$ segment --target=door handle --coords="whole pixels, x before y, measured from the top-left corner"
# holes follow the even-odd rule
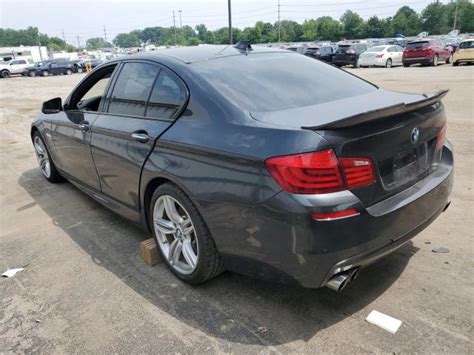
[[[146,143],[149,141],[149,137],[147,133],[143,131],[136,131],[138,132],[133,132],[131,135],[132,138],[137,141],[141,143]]]
[[[81,130],[86,132],[89,131],[90,127],[89,122],[87,121],[85,121],[81,123],[80,122],[79,127]]]

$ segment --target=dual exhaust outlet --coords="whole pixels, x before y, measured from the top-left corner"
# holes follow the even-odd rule
[[[343,290],[349,283],[350,282],[356,279],[359,273],[361,267],[357,267],[341,273],[335,275],[329,280],[325,286],[335,291],[339,292]]]

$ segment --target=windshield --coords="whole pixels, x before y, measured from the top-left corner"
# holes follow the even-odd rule
[[[467,41],[460,43],[459,48],[464,49],[474,48],[474,40],[472,41]]]
[[[363,94],[375,90],[376,87],[344,71],[305,56],[288,53],[265,53],[261,54],[240,55],[194,63],[190,65],[212,85],[237,106],[249,111],[274,111],[317,104]]]
[[[377,47],[373,47],[368,49],[367,52],[380,52],[384,51],[385,47],[383,46],[379,46]]]

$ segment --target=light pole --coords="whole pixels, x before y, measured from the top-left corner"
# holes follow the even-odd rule
[[[231,0],[228,0],[228,17],[229,35],[229,43],[232,44],[233,44],[232,24],[231,7]]]

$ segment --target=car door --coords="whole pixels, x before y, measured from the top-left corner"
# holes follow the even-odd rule
[[[117,78],[114,83],[106,102],[106,107],[92,125],[92,136],[91,145],[92,153],[100,180],[102,193],[130,208],[138,210],[140,205],[139,196],[139,186],[141,170],[147,157],[153,148],[156,140],[172,123],[180,113],[188,97],[186,86],[175,74],[153,62],[141,61],[128,61],[123,63]]]
[[[71,94],[64,106],[64,111],[60,112],[52,121],[52,137],[55,149],[55,154],[59,169],[73,179],[95,190],[100,191],[100,184],[93,160],[90,148],[91,131],[90,130],[91,126],[97,118],[103,104],[110,79],[116,67],[116,63],[103,68],[87,77],[79,85]]]
[[[13,74],[18,74],[22,73],[27,64],[26,60],[12,60],[10,63],[10,72]]]

